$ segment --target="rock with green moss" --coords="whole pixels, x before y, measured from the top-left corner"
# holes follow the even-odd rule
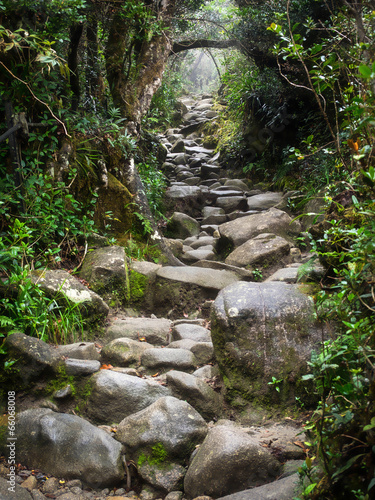
[[[55,300],[60,304],[71,309],[78,307],[81,315],[84,319],[92,324],[100,322],[107,317],[109,311],[109,307],[99,295],[80,282],[79,280],[64,270],[47,270],[42,272],[34,271],[31,276],[34,283],[37,283],[47,296]]]
[[[146,342],[142,342],[126,338],[119,338],[114,340],[104,346],[101,352],[102,360],[116,366],[125,367],[133,365],[139,365],[142,354],[147,350],[153,348],[153,345]]]
[[[26,335],[21,332],[15,332],[7,337],[4,347],[7,352],[8,361],[15,361],[9,374],[10,378],[9,383],[7,383],[9,389],[15,385],[18,389],[21,387],[26,387],[37,380],[41,380],[44,377],[49,377],[59,370],[63,363],[63,358],[55,349],[42,340]]]
[[[184,239],[189,237],[198,235],[200,231],[200,224],[196,220],[189,216],[183,213],[178,212],[174,212],[171,218],[168,222],[167,227],[167,234],[171,237],[177,239]]]
[[[173,462],[152,464],[147,461],[138,466],[138,473],[142,479],[155,488],[162,491],[164,494],[181,489],[183,485],[183,479],[186,473],[186,469],[181,465]]]
[[[322,327],[316,320],[313,301],[311,297],[301,292],[298,286],[279,282],[251,283],[239,282],[222,290],[215,301],[212,311],[211,333],[215,352],[215,357],[220,367],[229,396],[233,401],[237,398],[265,403],[282,404],[287,405],[295,401],[295,397],[304,395],[300,382],[302,375],[308,371],[307,363],[310,359],[312,350],[317,349],[324,338]]]
[[[201,415],[187,402],[169,396],[161,398],[143,410],[127,417],[121,421],[117,429],[116,438],[126,446],[128,455],[140,465],[144,463],[155,464],[167,463],[171,461],[184,462],[197,445],[201,443],[207,434],[208,427]]]
[[[90,284],[90,288],[95,292],[107,298],[112,297],[114,293],[119,297],[120,302],[124,302],[126,299],[128,286],[127,281],[127,263],[124,248],[119,246],[113,246],[109,247],[99,248],[88,253],[85,258],[80,273],[80,277],[84,279]]]

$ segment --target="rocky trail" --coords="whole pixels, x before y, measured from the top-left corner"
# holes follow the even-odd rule
[[[17,332],[7,339],[8,350],[23,364],[19,388],[38,380],[31,390],[17,393],[16,460],[24,465],[11,478],[7,464],[0,464],[0,499],[23,500],[57,498],[61,500],[106,499],[118,500],[126,498],[181,500],[200,497],[231,500],[292,500],[299,492],[297,471],[305,457],[298,407],[308,395],[299,383],[312,351],[325,335],[316,320],[308,281],[323,272],[317,265],[304,270],[303,284],[297,284],[298,270],[310,256],[302,254],[294,242],[306,229],[288,213],[288,193],[265,191],[263,185],[252,185],[248,179],[229,179],[219,157],[201,133],[203,123],[216,119],[212,96],[184,97],[185,114],[182,128],[168,130],[162,140],[168,152],[163,169],[169,181],[166,200],[175,210],[166,229],[166,243],[182,265],[173,266],[129,260],[121,246],[108,247],[95,240],[83,264],[79,281],[64,271],[47,271],[44,275],[34,277],[51,296],[61,287],[69,300],[85,304],[82,310],[93,323],[107,317],[105,331],[98,331],[95,340],[56,347]],[[128,309],[117,307],[126,296]],[[14,492],[9,490],[10,478],[14,483]]]

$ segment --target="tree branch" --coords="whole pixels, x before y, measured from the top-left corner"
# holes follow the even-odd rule
[[[178,42],[174,42],[172,48],[170,55],[178,53],[187,50],[195,49],[200,48],[211,48],[224,49],[232,47],[240,48],[240,42],[237,40],[220,40],[196,39],[194,40],[186,40]]]

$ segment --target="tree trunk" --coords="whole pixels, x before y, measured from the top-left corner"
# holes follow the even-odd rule
[[[109,34],[106,52],[106,70],[114,105],[120,109],[123,117],[134,124],[136,129],[139,130],[141,119],[148,110],[152,97],[161,84],[161,80],[171,48],[171,43],[168,35],[168,31],[176,0],[165,0],[162,2],[154,1],[152,6],[155,17],[155,22],[148,32],[144,33],[140,45],[138,41],[130,40],[129,33],[136,26],[137,20],[125,18],[122,12],[117,12],[114,16]],[[160,33],[160,27],[161,23],[164,30]],[[155,28],[155,33],[150,32]],[[138,33],[143,31],[139,28]]]

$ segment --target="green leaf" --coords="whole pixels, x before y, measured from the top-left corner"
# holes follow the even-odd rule
[[[358,69],[362,76],[366,78],[371,78],[372,76],[372,68],[366,65],[360,65]]]
[[[317,483],[313,483],[311,484],[305,489],[304,494],[305,495],[307,495],[312,492],[317,485]]]

